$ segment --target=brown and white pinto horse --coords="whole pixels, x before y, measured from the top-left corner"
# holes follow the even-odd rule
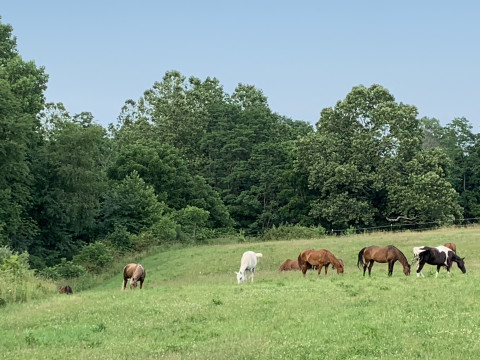
[[[389,245],[385,247],[371,246],[361,249],[358,255],[358,260],[357,267],[363,266],[363,277],[365,275],[366,270],[368,266],[368,273],[371,277],[371,269],[375,261],[381,263],[388,263],[388,276],[392,276],[394,264],[398,260],[403,266],[403,270],[405,275],[410,275],[410,265],[407,260],[405,256],[399,249],[392,245]]]
[[[325,267],[325,275],[327,275],[327,271],[328,265],[332,264],[336,269],[338,274],[344,273],[344,268],[342,263],[328,250],[324,249],[318,250],[310,249],[304,251],[299,254],[298,259],[298,264],[302,272],[304,277],[305,277],[307,270],[317,266],[319,276],[323,267]]]
[[[123,284],[122,289],[125,290],[128,280],[130,280],[130,288],[134,290],[137,286],[137,282],[140,282],[140,289],[141,289],[146,276],[146,272],[143,266],[139,264],[130,263],[125,266],[123,272]]]
[[[281,264],[279,268],[279,272],[284,271],[300,270],[300,268],[298,262],[299,261],[288,259]]]
[[[418,252],[419,265],[417,269],[417,276],[424,276],[421,270],[422,270],[425,264],[437,265],[436,278],[438,275],[439,271],[442,266],[446,267],[448,274],[450,274],[450,270],[454,261],[462,272],[462,273],[466,273],[466,270],[464,262],[464,258],[460,258],[456,253],[449,248],[445,246],[440,246],[433,248],[425,246]]]

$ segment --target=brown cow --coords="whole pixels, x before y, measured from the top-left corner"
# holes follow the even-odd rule
[[[279,269],[280,272],[283,271],[300,270],[300,268],[298,264],[298,261],[289,259],[286,259],[281,265]]]
[[[60,294],[65,294],[69,295],[73,294],[73,291],[71,287],[67,285],[62,287],[61,287],[59,291]]]
[[[125,290],[127,282],[130,278],[130,289],[136,289],[138,280],[140,283],[140,289],[142,289],[143,283],[145,279],[146,273],[144,267],[140,264],[136,264],[130,263],[125,266],[123,272],[123,277],[124,277],[122,289]]]

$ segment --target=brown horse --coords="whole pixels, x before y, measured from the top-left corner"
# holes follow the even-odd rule
[[[64,294],[64,293],[68,295],[72,295],[73,293],[73,291],[71,287],[67,285],[66,286],[62,286],[59,291],[60,294]]]
[[[381,263],[388,263],[388,276],[392,276],[394,264],[397,260],[403,265],[403,270],[405,275],[410,275],[410,265],[407,260],[404,254],[398,249],[394,245],[389,245],[385,247],[374,246],[366,247],[361,250],[358,255],[358,260],[357,267],[363,266],[363,275],[364,277],[368,265],[368,273],[371,277],[371,269],[375,261]]]
[[[344,272],[343,264],[339,262],[337,258],[328,250],[324,249],[318,250],[310,249],[304,251],[299,254],[298,259],[298,264],[302,271],[304,277],[305,277],[307,270],[315,266],[319,267],[318,268],[318,274],[320,274],[322,267],[325,267],[325,275],[327,275],[327,271],[328,265],[332,264],[336,268],[338,275]]]
[[[130,288],[134,290],[137,286],[137,282],[140,282],[140,289],[141,289],[146,276],[146,272],[144,268],[141,264],[136,264],[130,263],[125,266],[123,272],[123,277],[124,277],[122,289],[125,290],[127,282],[130,278]]]
[[[456,253],[456,245],[453,243],[448,243],[444,244],[444,246],[450,249],[454,252]]]
[[[342,259],[341,258],[337,258],[337,259],[341,264],[344,268],[344,263]],[[332,264],[331,263],[332,270],[335,270],[336,269],[334,265]]]
[[[280,272],[283,271],[300,270],[300,268],[298,264],[298,261],[289,259],[287,259],[280,265],[279,270]]]

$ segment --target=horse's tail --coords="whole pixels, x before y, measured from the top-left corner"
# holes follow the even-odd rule
[[[364,249],[365,251],[366,247],[362,249],[361,249],[358,255],[358,259],[357,266],[359,268],[363,267],[364,264],[363,259]]]
[[[263,254],[261,253],[255,253],[255,254],[257,258],[262,257],[263,257]]]
[[[301,269],[302,269],[302,265],[303,265],[301,257],[302,253],[300,253],[298,257],[298,261],[297,259],[299,267]]]

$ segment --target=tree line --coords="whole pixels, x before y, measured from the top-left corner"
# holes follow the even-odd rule
[[[46,103],[45,95],[48,79],[45,69],[20,57],[12,26],[0,23],[0,245],[18,252],[28,252],[31,266],[37,269],[55,266],[78,255],[85,246],[101,242],[120,251],[167,242],[197,242],[227,234],[262,236],[279,227],[297,226],[306,229],[347,229],[387,225],[394,221],[414,223],[430,222],[443,225],[480,216],[480,142],[467,118],[456,118],[444,127],[434,118],[418,118],[417,107],[396,102],[392,94],[380,85],[356,86],[332,107],[323,109],[315,126],[301,120],[294,120],[271,111],[264,93],[252,85],[239,84],[232,94],[227,94],[216,78],[186,77],[177,71],[169,71],[137,100],[127,100],[115,124],[105,128],[97,123],[90,112],[71,115],[61,103]]]

